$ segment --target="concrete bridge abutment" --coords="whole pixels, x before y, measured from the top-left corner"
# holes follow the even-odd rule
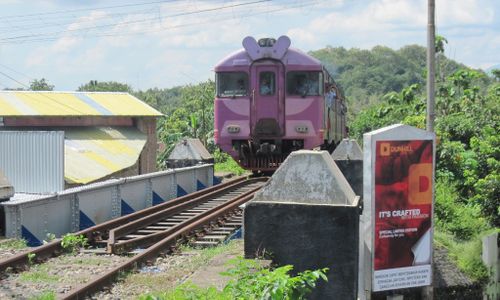
[[[327,274],[328,282],[320,282],[310,295],[310,299],[356,299],[358,276],[359,218],[360,213],[359,199],[330,155],[325,151],[313,151],[301,150],[291,154],[276,172],[265,187],[245,206],[244,221],[245,256],[249,258],[266,256],[278,265],[294,265],[294,272],[324,268],[329,268]]]

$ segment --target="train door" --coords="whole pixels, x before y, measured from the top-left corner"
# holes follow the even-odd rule
[[[268,64],[264,65],[254,64],[251,71],[253,91],[251,115],[251,125],[253,136],[263,138],[267,136],[272,137],[280,136],[284,134],[284,95],[283,91],[284,87],[283,66],[279,64],[271,65]]]

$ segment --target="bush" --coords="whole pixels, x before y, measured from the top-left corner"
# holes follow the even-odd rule
[[[448,251],[450,256],[457,264],[460,270],[461,270],[473,280],[478,283],[485,283],[488,278],[488,272],[486,266],[483,264],[481,256],[482,248],[482,235],[478,235],[468,241],[462,241],[456,240],[452,235],[435,229],[434,238],[437,244],[444,246]]]
[[[71,253],[76,253],[79,248],[84,247],[88,244],[88,241],[86,237],[82,235],[76,235],[68,233],[69,234],[64,235],[61,242],[61,245],[64,250]]]
[[[240,167],[236,161],[229,155],[228,154],[221,151],[219,150],[221,149],[216,149],[213,154],[214,158],[215,165],[214,166],[214,171],[217,172],[229,172],[233,173],[237,175],[242,175],[245,171],[244,169]]]
[[[455,185],[447,180],[445,179],[438,179],[436,183],[435,194],[435,208],[436,226],[445,232],[450,233],[457,237],[460,240],[467,240],[479,234],[488,228],[488,225],[486,221],[481,215],[481,208],[477,205],[464,203],[460,199]]]
[[[237,258],[229,262],[232,266],[229,270],[221,274],[231,277],[229,282],[221,292],[213,287],[203,289],[198,287],[191,283],[186,283],[179,286],[172,291],[156,295],[144,295],[139,298],[143,300],[175,300],[202,299],[232,300],[233,299],[284,299],[304,299],[316,286],[316,282],[320,279],[327,281],[326,273],[328,269],[326,268],[313,271],[306,271],[293,276],[289,274],[292,271],[293,267],[289,265],[277,268],[273,270],[262,268],[256,261]]]

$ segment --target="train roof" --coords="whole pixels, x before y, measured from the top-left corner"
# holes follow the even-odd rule
[[[290,48],[290,39],[285,36],[281,36],[278,40],[270,39],[262,39],[258,42],[252,37],[248,37],[243,40],[243,49],[238,50],[230,54],[220,61],[215,67],[215,72],[229,69],[229,68],[250,66],[255,61],[267,59],[271,59],[280,60],[285,65],[308,66],[306,67],[321,70],[322,66],[320,61],[296,48]]]

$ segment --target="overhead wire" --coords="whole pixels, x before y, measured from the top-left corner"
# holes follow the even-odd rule
[[[0,75],[2,75],[7,78],[15,82],[23,87],[28,88],[29,90],[29,86],[21,82],[7,74],[1,71],[0,70]]]
[[[117,5],[111,6],[107,6],[87,8],[76,9],[47,12],[40,13],[26,14],[6,16],[0,17],[0,20],[4,19],[17,18],[29,17],[38,16],[48,15],[61,14],[65,14],[75,12],[89,11],[103,9],[112,9],[128,7],[139,6],[149,5],[154,4],[169,3],[181,1],[182,0],[163,0],[159,1],[154,1],[137,3]]]
[[[49,33],[45,33],[26,35],[17,36],[4,38],[0,38],[0,43],[2,43],[19,40],[20,39],[26,39],[47,36],[54,36],[60,34],[83,31],[88,30],[112,27],[120,25],[127,25],[146,22],[159,19],[156,16],[154,17],[147,18],[140,20],[136,20],[114,23],[100,25],[82,28],[70,29]],[[258,0],[249,2],[235,4],[197,10],[195,11],[178,13],[165,16],[162,16],[162,19],[184,16],[210,12],[227,9],[244,6],[273,1],[271,0]]]
[[[24,73],[21,72],[14,69],[10,67],[0,63],[0,66],[11,71],[23,76],[26,78],[27,78],[31,81],[34,80],[34,79]]]
[[[57,103],[60,105],[80,114],[85,114],[85,113],[66,104],[60,101],[59,100],[49,96],[47,93],[40,93],[41,96]],[[23,87],[29,90],[30,90],[31,87],[21,82],[7,74],[1,71],[0,70],[0,74],[17,83]],[[37,98],[33,97],[30,93],[26,93],[25,96],[32,99],[37,100]],[[54,106],[53,103],[49,102],[48,103],[49,105],[53,105],[56,109],[57,106]]]
[[[133,32],[92,33],[88,33],[84,36],[71,34],[69,35],[64,35],[63,37],[71,37],[88,38],[99,37],[122,36],[140,35],[146,33],[153,33],[173,29],[207,24],[208,23],[213,23],[226,22],[228,19],[220,18],[215,20],[211,19],[203,22],[194,22],[169,26],[160,26],[160,29],[144,30]],[[233,15],[231,19],[241,18],[241,19],[255,16],[265,14],[277,12],[309,6],[317,4],[322,1],[314,0],[312,1],[302,1],[294,5],[286,5],[272,9],[244,15],[237,17]],[[17,41],[2,41],[0,38],[0,44],[34,42],[53,41],[61,38],[61,36],[55,36],[53,37],[35,37],[28,39]],[[187,12],[180,14],[164,16],[164,18],[173,17],[179,15],[186,15],[200,13],[200,11],[193,12]],[[252,3],[271,2],[273,0],[263,0],[251,2]],[[224,8],[212,8],[208,11],[217,11]],[[119,22],[117,25],[121,25]]]
[[[12,24],[10,20],[3,20],[3,22],[9,22],[10,25],[6,26],[0,26],[0,32],[8,30],[9,32],[15,32],[32,29],[38,29],[57,26],[66,26],[96,21],[95,19],[89,20],[79,20],[75,22],[76,15],[72,14],[67,14],[61,16],[51,17],[48,23],[39,16],[29,19],[13,20],[17,23]],[[110,19],[126,16],[143,14],[160,8],[160,6],[155,6],[142,10],[127,11],[116,13],[112,13],[102,10],[103,7],[97,7],[86,9],[84,10],[90,10],[102,12],[106,14],[100,17]],[[140,5],[151,4],[155,4],[172,3],[176,2],[183,3],[182,6],[177,6],[176,8],[181,10],[187,6],[181,0],[174,1],[158,1],[150,2]],[[211,1],[211,3],[228,2],[223,0],[219,0],[217,1]],[[61,19],[69,21],[67,22],[53,22]],[[22,24],[26,22],[33,22],[26,25]],[[86,16],[80,16],[80,18],[84,18]],[[13,26],[17,29],[12,30]],[[0,16],[0,23],[2,20]],[[40,21],[43,25],[41,27]]]

